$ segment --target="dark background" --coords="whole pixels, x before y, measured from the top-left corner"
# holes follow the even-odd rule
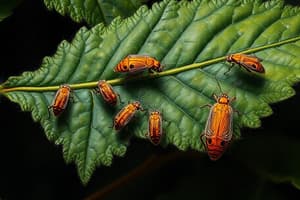
[[[242,196],[246,199],[266,199],[271,196],[275,199],[300,199],[300,192],[288,183],[273,183],[267,180],[259,178],[257,174],[242,163],[235,160],[229,154],[216,163],[209,161],[206,155],[193,152],[179,153],[177,149],[170,147],[163,149],[159,147],[155,148],[147,142],[136,139],[132,141],[124,158],[115,158],[111,167],[98,167],[87,186],[83,186],[78,177],[75,164],[65,164],[62,156],[61,147],[55,145],[47,140],[40,125],[32,120],[30,113],[21,111],[19,106],[5,98],[1,98],[0,111],[1,115],[0,154],[0,200],[23,199],[83,199],[99,191],[103,192],[103,188],[112,182],[115,187],[122,176],[130,173],[144,161],[154,157],[148,169],[141,170],[140,175],[132,175],[118,187],[108,192],[105,199],[174,199],[178,198],[199,199],[205,197],[212,199],[219,199],[225,197],[238,200]],[[64,17],[53,11],[48,11],[41,0],[26,0],[17,7],[12,15],[0,23],[0,82],[4,81],[10,76],[19,75],[24,71],[30,71],[38,69],[43,58],[54,54],[59,43],[64,39],[70,41],[78,29],[84,25],[75,23],[68,17]],[[262,120],[262,127],[256,130],[246,129],[242,130],[244,138],[250,138],[286,136],[299,141],[300,105],[300,97],[298,95],[272,106],[274,114]],[[300,93],[300,87],[295,85],[296,92]],[[294,4],[299,4],[299,2],[289,1]],[[252,148],[246,150],[251,154]],[[257,196],[252,193],[257,191]]]

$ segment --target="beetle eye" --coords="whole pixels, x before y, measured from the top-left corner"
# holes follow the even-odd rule
[[[208,138],[207,140],[208,144],[211,144],[212,142],[211,138]]]
[[[221,141],[221,143],[220,143],[223,148],[225,144],[225,141]]]
[[[130,69],[134,68],[134,65],[131,64],[129,67]]]
[[[125,65],[122,67],[125,69],[127,69],[127,66]]]

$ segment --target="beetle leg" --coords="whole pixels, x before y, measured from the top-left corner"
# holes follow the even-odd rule
[[[233,140],[235,140],[235,136],[233,134],[232,137],[230,141],[228,141],[228,146],[232,145]]]
[[[96,94],[99,94],[100,93],[99,88],[95,88],[91,90]]]
[[[125,103],[121,100],[121,98],[120,94],[118,94],[117,92],[117,94],[119,98],[120,103],[123,104]]]
[[[154,75],[158,74],[158,72],[151,68],[147,71],[150,73]]]
[[[69,99],[73,102],[71,103],[75,103],[75,99],[74,101],[75,97],[74,99],[74,94],[72,93],[70,93]]]
[[[234,97],[229,100],[230,103],[236,100],[236,97]]]
[[[144,112],[148,111],[149,113],[149,109],[144,108],[141,106],[139,110],[143,112]]]
[[[224,71],[224,75],[225,75],[230,72],[233,67],[235,64],[233,63],[232,62],[229,68],[225,73]]]
[[[232,138],[230,142],[231,142],[231,141],[236,139],[234,134],[233,136],[232,134]]]
[[[47,119],[51,118],[50,117],[50,109],[54,108],[52,107],[54,106],[50,105],[48,107],[48,118]]]
[[[237,110],[232,110],[240,116],[241,115],[243,114],[241,113]]]
[[[200,138],[201,142],[205,148],[206,152],[207,150],[207,148],[204,141],[203,140],[204,135],[205,137],[204,131],[202,134],[201,132]]]
[[[216,94],[212,94],[212,95],[216,102],[218,102],[218,96]]]
[[[140,111],[144,112],[148,111],[148,109],[141,108]]]
[[[168,124],[172,123],[167,120],[163,118],[162,117],[162,121],[164,121],[168,123]]]
[[[108,127],[110,128],[114,128],[115,123],[113,119],[112,124],[112,125]]]
[[[212,105],[210,104],[206,104],[202,106],[200,106],[200,110],[201,109],[205,107],[212,107]]]

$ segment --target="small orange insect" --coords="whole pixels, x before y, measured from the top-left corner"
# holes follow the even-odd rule
[[[139,110],[143,111],[143,109],[140,103],[141,102],[136,101],[132,103],[130,103],[120,110],[116,116],[115,115],[113,127],[114,127],[116,131],[120,130],[129,123],[132,118],[135,114],[137,110]]]
[[[113,89],[111,85],[104,80],[100,80],[99,82],[98,80],[98,89],[99,89],[98,93],[100,92],[104,100],[111,105],[114,106],[117,104],[117,97],[118,95],[120,100],[120,97]]]
[[[158,111],[152,111],[149,115],[148,128],[148,132],[146,135],[149,139],[154,145],[158,145],[160,142],[163,134],[162,129],[162,116],[160,112]]]
[[[119,62],[119,64],[114,68],[114,72],[122,72],[135,73],[143,71],[147,69],[150,71],[148,72],[154,72],[152,71],[160,72],[162,71],[162,67],[161,63],[154,58],[146,55],[141,55],[131,54],[133,55],[129,55]]]
[[[262,64],[261,63],[262,60],[259,58],[255,56],[251,56],[244,54],[231,54],[226,57],[226,61],[232,64],[228,71],[226,73],[230,71],[230,69],[235,65],[233,64],[238,64],[238,65],[243,67],[249,72],[253,71],[256,72],[261,73],[265,73],[265,70]]]
[[[232,138],[233,132],[233,113],[234,111],[230,105],[231,102],[235,100],[235,97],[230,100],[226,93],[222,93],[219,97],[214,94],[214,98],[217,102],[213,105],[206,105],[211,107],[209,115],[206,124],[204,132],[200,135],[201,142],[205,145],[209,158],[214,161],[219,159],[223,154],[226,150]],[[205,137],[205,144],[203,141],[203,137]]]
[[[62,84],[56,93],[55,97],[52,103],[53,104],[49,106],[48,109],[52,109],[53,112],[55,116],[57,116],[61,114],[65,109],[68,103],[70,96],[71,89],[69,85],[64,84],[63,86]]]

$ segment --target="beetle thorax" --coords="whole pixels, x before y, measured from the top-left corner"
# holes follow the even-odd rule
[[[232,60],[232,55],[230,55],[226,57],[226,61],[231,62]]]
[[[161,65],[159,61],[155,60],[153,60],[153,65],[157,71],[160,71],[158,72],[162,71]]]
[[[140,102],[136,101],[137,102],[133,102],[132,104],[135,108],[136,106],[137,111],[139,109],[141,109],[141,105]]]
[[[229,104],[230,101],[228,96],[226,94],[222,94],[218,99],[218,103],[223,104]]]

